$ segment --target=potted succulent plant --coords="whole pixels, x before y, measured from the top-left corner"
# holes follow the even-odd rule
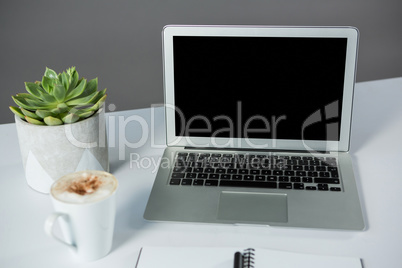
[[[27,93],[19,93],[12,97],[18,107],[10,106],[10,110],[15,114],[15,119],[25,174],[28,185],[39,192],[48,193],[53,181],[68,173],[89,169],[109,171],[108,150],[106,140],[106,131],[103,104],[106,98],[106,89],[98,92],[98,82],[97,78],[87,81],[84,77],[80,79],[75,67],[72,67],[63,72],[58,74],[50,68],[46,69],[41,81],[24,83]]]

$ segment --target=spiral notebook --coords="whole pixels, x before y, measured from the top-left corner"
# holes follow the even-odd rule
[[[236,252],[241,252],[243,256],[243,268],[281,267],[282,268],[304,267],[315,268],[320,268],[324,267],[329,268],[361,268],[362,264],[360,258],[329,256],[306,254],[256,248],[257,249],[249,248],[221,247],[217,248],[211,247],[142,247],[135,268],[160,268],[158,267],[168,268],[172,267],[177,268],[234,268],[234,257]]]

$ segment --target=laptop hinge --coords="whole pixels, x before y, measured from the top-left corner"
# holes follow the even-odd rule
[[[264,152],[273,152],[271,153],[278,152],[298,153],[311,153],[311,151],[305,150],[291,150],[271,149],[262,149],[242,148],[225,148],[205,147],[196,147],[186,146],[185,149],[200,150],[219,150],[242,151]],[[314,153],[316,153],[327,154],[331,152],[327,151],[314,151]]]

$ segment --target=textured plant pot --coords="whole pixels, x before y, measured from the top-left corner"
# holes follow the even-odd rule
[[[106,135],[106,131],[104,109],[100,108],[96,114],[87,119],[76,123],[57,126],[41,126],[28,123],[22,120],[16,116],[15,119],[26,180],[29,186],[35,190],[44,193],[49,193],[52,182],[69,173],[82,170],[98,170],[109,171],[108,150]]]

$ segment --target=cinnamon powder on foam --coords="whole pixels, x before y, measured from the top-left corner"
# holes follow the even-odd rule
[[[102,181],[95,175],[89,175],[91,176],[86,176],[73,180],[69,186],[67,190],[68,192],[75,193],[82,196],[90,194],[94,192],[102,185]]]

